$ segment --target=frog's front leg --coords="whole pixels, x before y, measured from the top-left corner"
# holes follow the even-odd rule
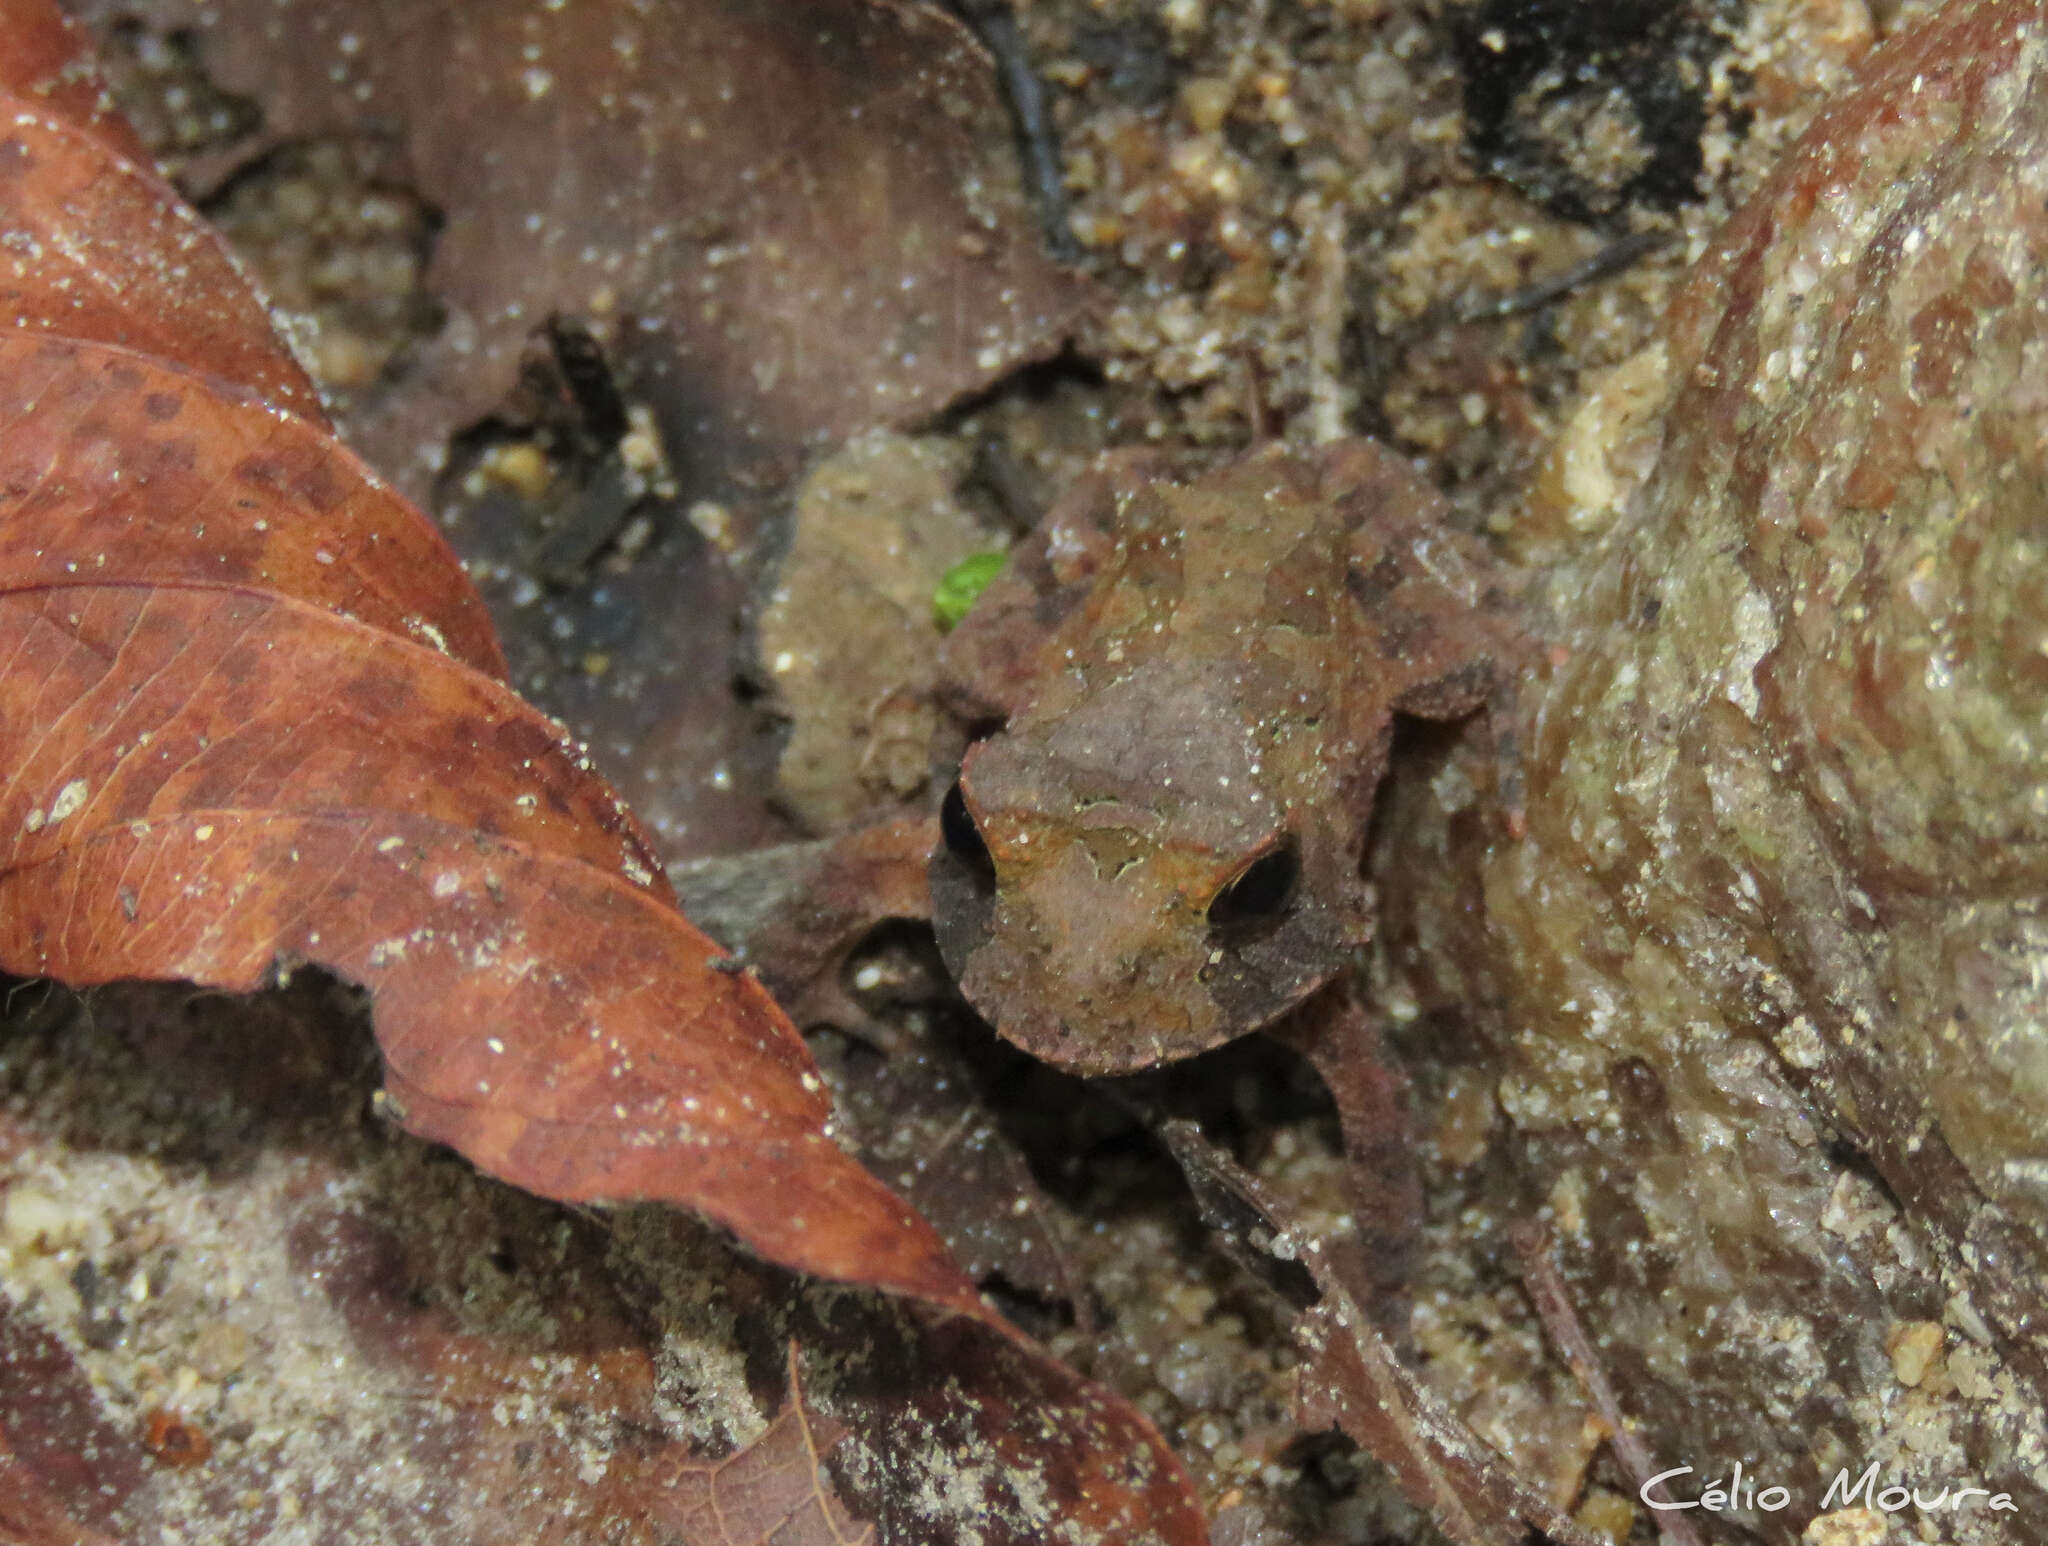
[[[1464,735],[1483,778],[1490,769],[1492,802],[1507,836],[1518,842],[1527,832],[1516,701],[1518,685],[1529,671],[1538,646],[1531,638],[1503,633],[1461,669],[1416,684],[1395,701],[1396,712],[1416,718],[1448,722],[1474,716]]]
[[[1395,1309],[1414,1265],[1424,1216],[1423,1197],[1410,1116],[1410,1084],[1383,1035],[1379,1021],[1344,983],[1338,982],[1268,1029],[1269,1033],[1304,1056],[1320,1075],[1337,1108],[1351,1190],[1359,1256],[1355,1294],[1383,1317]]]

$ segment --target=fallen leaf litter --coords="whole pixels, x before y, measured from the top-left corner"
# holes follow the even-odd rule
[[[1243,436],[1248,395],[1285,405],[1291,418],[1353,411],[1354,375],[1331,372],[1330,294],[1364,289],[1375,336],[1393,362],[1370,362],[1390,428],[1429,454],[1475,522],[1490,521],[1550,440],[1579,376],[1632,358],[1676,272],[1812,107],[1814,85],[1833,85],[1860,45],[1859,6],[1755,5],[1723,60],[1763,82],[1746,132],[1712,129],[1703,150],[1709,196],[1655,217],[1672,231],[1671,247],[1624,275],[1565,300],[1548,319],[1557,353],[1500,366],[1521,321],[1441,322],[1447,311],[1580,262],[1598,243],[1583,229],[1498,186],[1474,180],[1459,162],[1458,104],[1446,50],[1423,14],[1368,1],[1327,7],[1333,27],[1304,35],[1263,9],[1170,5],[1158,24],[1136,9],[1032,6],[1029,28],[1042,72],[1063,92],[1077,233],[1118,297],[1103,327],[1084,343],[1139,404],[1114,419],[1120,432],[1231,442]],[[1188,1451],[1211,1498],[1283,1511],[1311,1506],[1338,1539],[1361,1538],[1367,1522],[1400,1506],[1350,1495],[1339,1464],[1283,1462],[1265,1447],[1283,1406],[1289,1356],[1280,1342],[1243,1344],[1248,1319],[1225,1308],[1236,1292],[1201,1253],[1188,1253],[1169,1207],[1106,1230],[1082,1226],[1078,1253],[1118,1323],[1095,1344],[1068,1336],[1065,1351],[1128,1384]],[[1457,1206],[1447,1203],[1430,1239],[1439,1280],[1418,1310],[1418,1335],[1434,1353],[1430,1373],[1476,1416],[1500,1373],[1533,1366],[1527,1316],[1512,1292],[1473,1274],[1459,1246]],[[1377,208],[1393,192],[1438,181],[1441,190],[1402,202],[1393,222],[1369,221],[1359,273],[1331,275],[1330,210]],[[1566,1393],[1546,1374],[1554,1399],[1541,1407],[1556,1431],[1500,1424],[1536,1457],[1554,1450],[1561,1481],[1584,1461]],[[1313,1122],[1274,1135],[1266,1168],[1294,1169],[1308,1192],[1334,1184],[1334,1168]],[[1213,241],[1228,263],[1199,298],[1189,293],[1189,232]],[[1921,8],[1876,6],[1886,28]],[[1254,143],[1249,153],[1219,131],[1234,121]],[[1319,165],[1294,153],[1327,144],[1339,149]],[[1250,1372],[1219,1383],[1203,1371],[1234,1366]],[[1145,68],[1166,72],[1165,89],[1146,83]]]

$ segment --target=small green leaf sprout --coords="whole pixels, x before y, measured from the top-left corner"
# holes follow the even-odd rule
[[[951,567],[940,579],[933,593],[933,617],[941,632],[949,632],[963,620],[975,601],[1001,570],[1008,556],[1004,551],[992,550],[974,554]]]

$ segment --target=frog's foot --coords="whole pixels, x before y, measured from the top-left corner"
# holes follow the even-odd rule
[[[1479,651],[1461,669],[1416,684],[1394,700],[1396,713],[1444,723],[1473,716],[1463,733],[1483,770],[1490,770],[1493,800],[1508,836],[1519,842],[1526,834],[1527,824],[1516,709],[1518,685],[1532,667],[1533,647],[1529,640],[1496,628],[1492,644]]]
[[[1338,1111],[1352,1193],[1363,1281],[1352,1285],[1355,1294],[1384,1323],[1404,1320],[1406,1285],[1418,1254],[1424,1209],[1409,1110],[1409,1082],[1383,1037],[1377,1020],[1341,985],[1325,991],[1269,1029],[1271,1034],[1306,1057],[1329,1089]]]

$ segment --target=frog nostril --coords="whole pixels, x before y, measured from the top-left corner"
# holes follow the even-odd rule
[[[1148,850],[1137,834],[1117,827],[1081,832],[1080,841],[1089,858],[1098,879],[1106,883],[1113,883],[1144,861]]]
[[[1232,933],[1274,922],[1284,914],[1292,902],[1300,871],[1298,848],[1290,838],[1251,862],[1218,892],[1208,906],[1208,921],[1213,932]]]
[[[978,888],[993,891],[996,879],[994,861],[967,805],[962,787],[957,781],[944,798],[940,812],[941,834],[948,853],[956,860]]]

